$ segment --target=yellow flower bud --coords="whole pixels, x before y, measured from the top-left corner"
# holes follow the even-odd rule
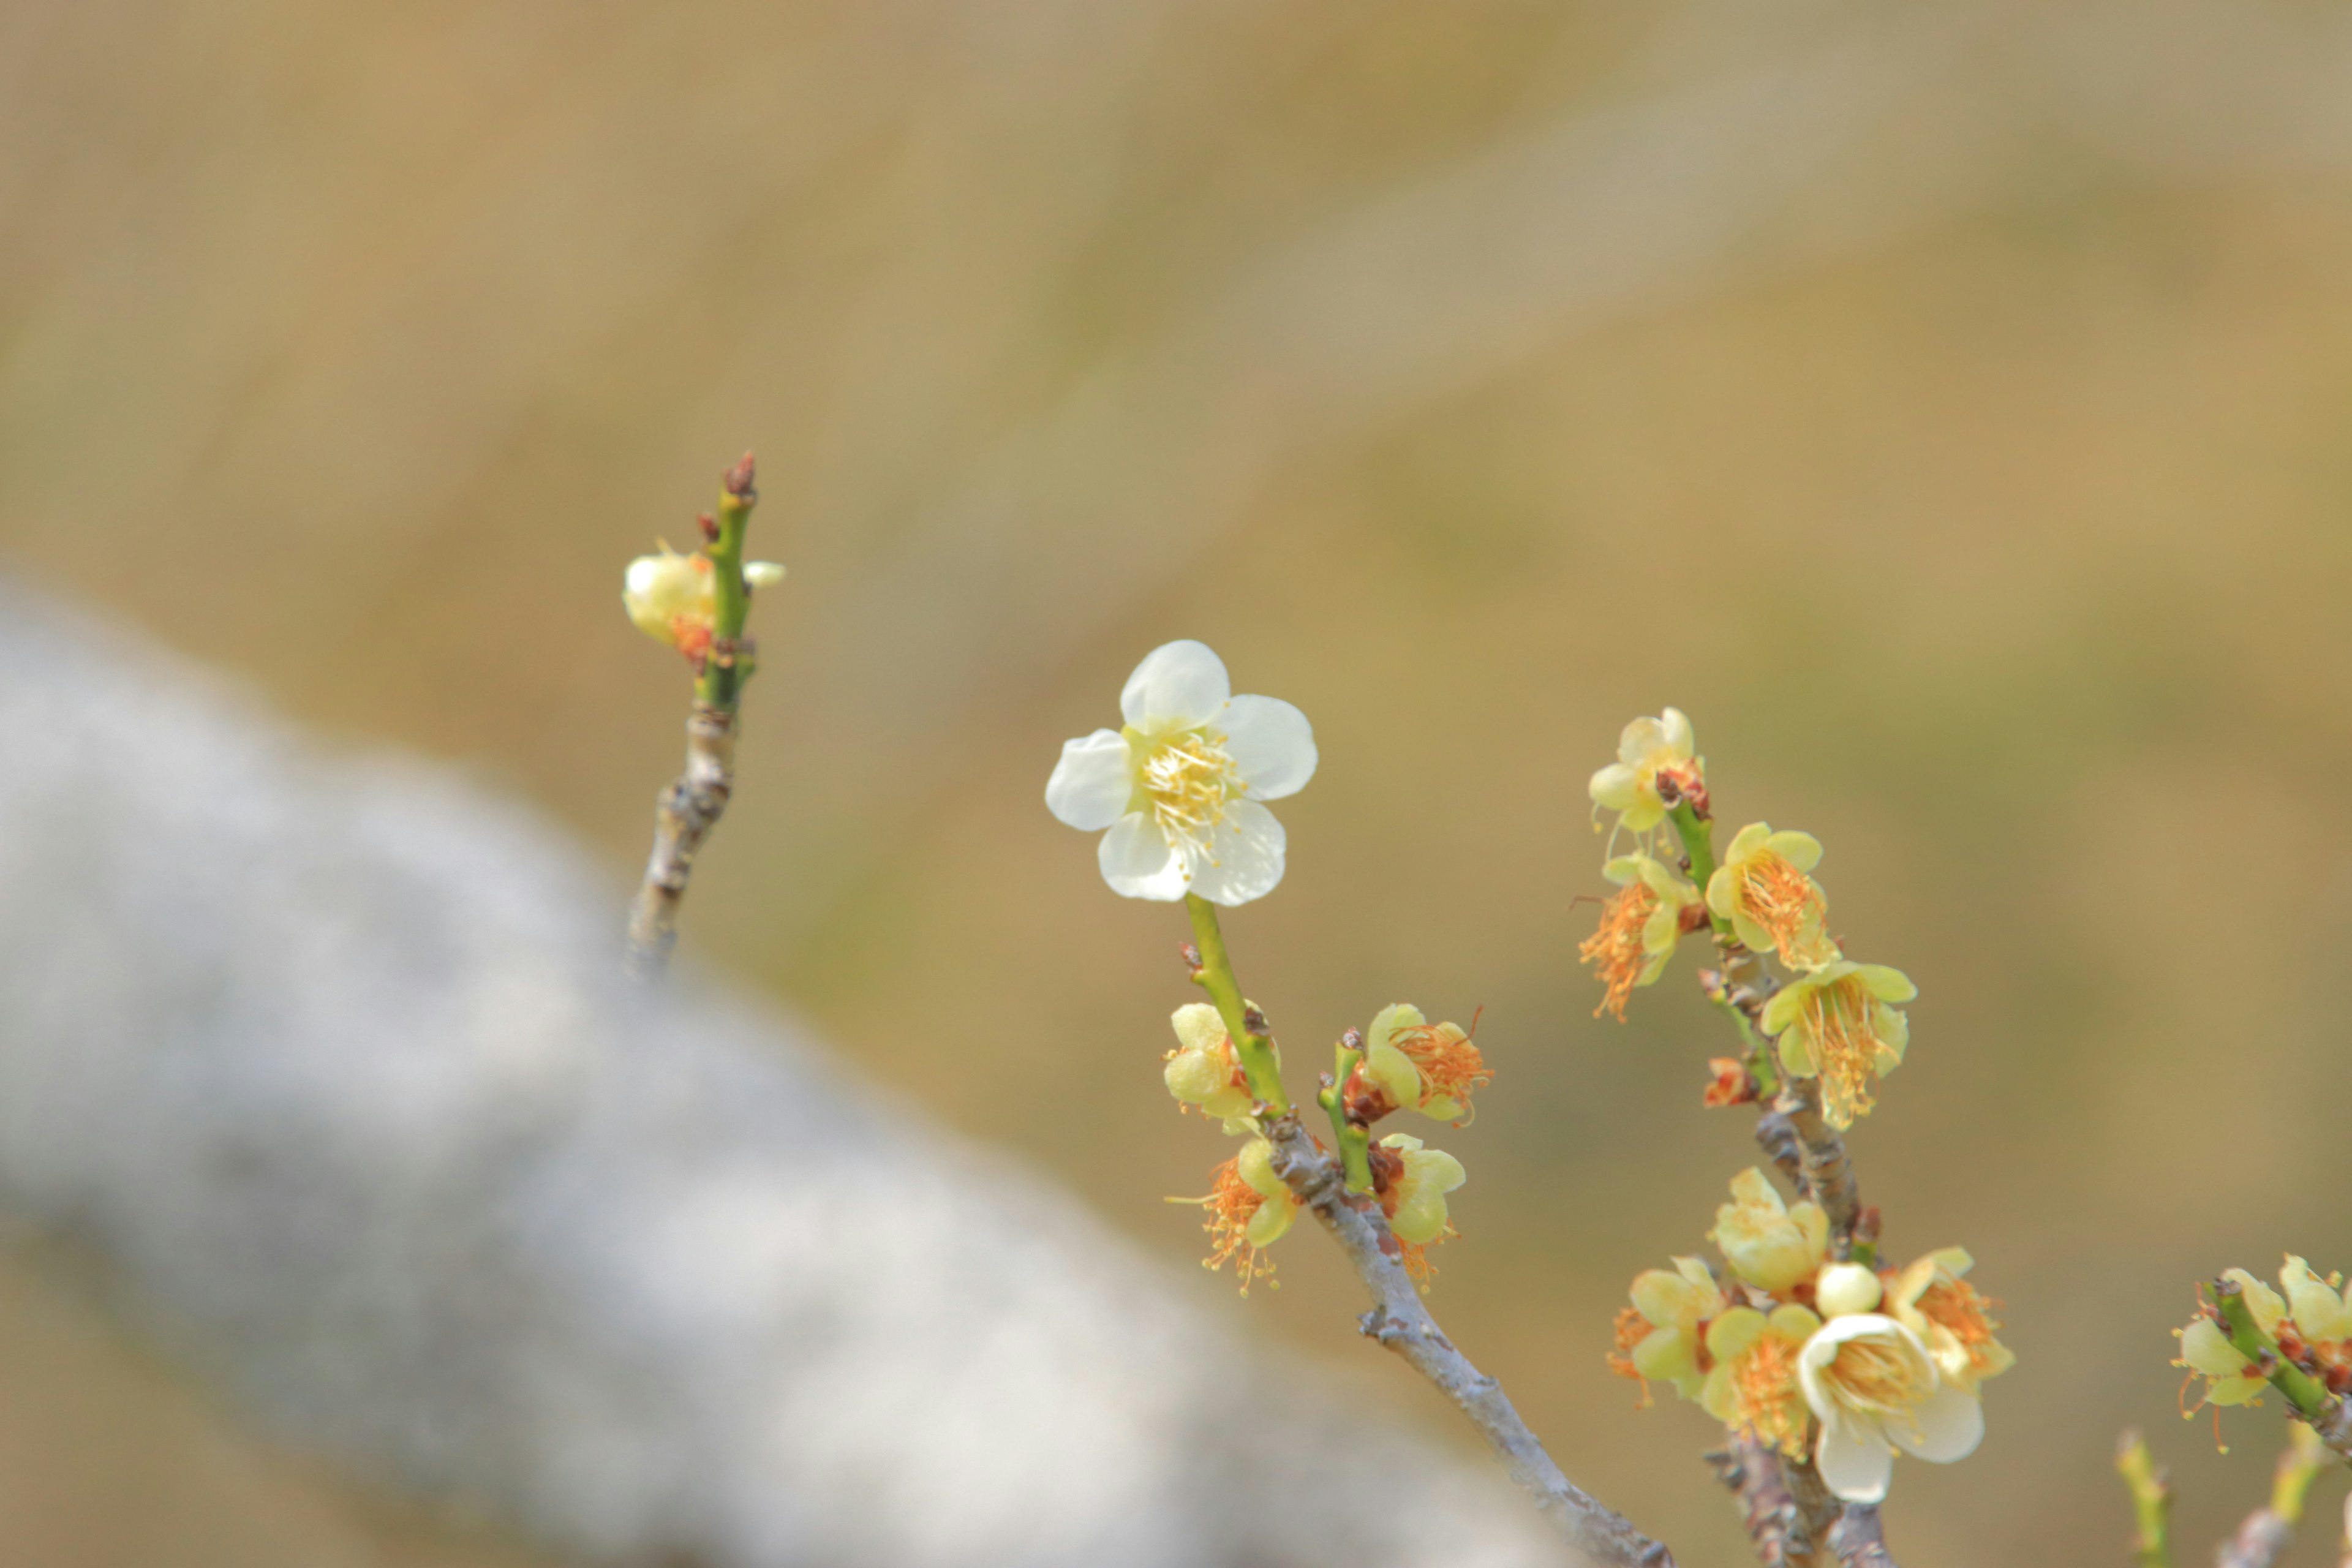
[[[1734,1274],[1746,1283],[1775,1294],[1784,1294],[1812,1275],[1827,1256],[1828,1219],[1818,1205],[1809,1201],[1788,1206],[1759,1169],[1750,1168],[1731,1182],[1732,1202],[1718,1207],[1717,1226],[1708,1235],[1723,1253]]]

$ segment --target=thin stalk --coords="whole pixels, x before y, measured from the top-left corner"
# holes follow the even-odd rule
[[[1197,979],[1217,1008],[1234,1047],[1252,1094],[1270,1115],[1280,1116],[1291,1109],[1280,1078],[1278,1057],[1272,1035],[1251,1029],[1247,1005],[1233,970],[1214,905],[1195,895],[1187,894],[1186,903],[1202,962]]]
[[[1318,1102],[1327,1111],[1341,1157],[1346,1186],[1350,1192],[1361,1194],[1373,1192],[1369,1159],[1370,1130],[1348,1120],[1344,1101],[1346,1087],[1363,1058],[1360,1035],[1351,1029],[1335,1047],[1335,1068],[1329,1083],[1318,1093]]]
[[[2165,1473],[2155,1465],[2143,1436],[2135,1428],[2123,1433],[2115,1465],[2132,1498],[2137,1531],[2134,1544],[2138,1568],[2173,1568],[2170,1546],[2170,1519],[2171,1491]]]

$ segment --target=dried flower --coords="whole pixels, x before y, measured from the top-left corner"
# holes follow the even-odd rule
[[[1752,1167],[1734,1178],[1730,1185],[1733,1201],[1718,1207],[1716,1227],[1707,1234],[1723,1253],[1735,1276],[1744,1283],[1782,1297],[1814,1275],[1827,1257],[1829,1225],[1822,1207],[1809,1200],[1788,1206],[1760,1170]]]
[[[1664,820],[1667,808],[1657,785],[1662,773],[1673,779],[1683,794],[1692,793],[1692,786],[1704,784],[1704,761],[1695,756],[1692,725],[1680,710],[1667,707],[1659,718],[1638,717],[1625,727],[1621,736],[1619,761],[1593,773],[1588,790],[1597,808],[1618,812],[1621,827],[1642,834]]]
[[[2334,1287],[2342,1283],[2339,1276],[2323,1279],[2315,1274],[2304,1258],[2288,1254],[2280,1275],[2289,1312],[2302,1339],[2315,1346],[2352,1340],[2352,1291],[2340,1292]]]
[[[1214,1005],[1196,1002],[1177,1009],[1171,1018],[1181,1046],[1164,1058],[1163,1079],[1170,1091],[1181,1104],[1197,1107],[1207,1116],[1222,1121],[1229,1134],[1250,1131],[1255,1100],[1223,1020]]]
[[[1621,889],[1604,906],[1598,930],[1579,947],[1581,962],[1592,964],[1604,987],[1604,997],[1593,1016],[1611,1012],[1622,1022],[1632,989],[1654,984],[1673,954],[1680,937],[1701,914],[1702,895],[1692,884],[1663,862],[1644,853],[1635,853],[1612,858],[1603,866],[1603,876]]]
[[[1801,1304],[1778,1305],[1769,1315],[1752,1307],[1735,1307],[1717,1317],[1705,1332],[1705,1345],[1715,1365],[1706,1375],[1700,1399],[1707,1412],[1733,1431],[1796,1458],[1804,1458],[1811,1422],[1797,1370],[1803,1345],[1822,1328],[1822,1318]]]
[[[1777,952],[1782,962],[1794,968],[1815,969],[1839,958],[1837,947],[1824,933],[1825,895],[1808,874],[1822,858],[1822,845],[1810,835],[1792,831],[1774,832],[1767,823],[1755,823],[1743,827],[1735,837],[1706,888],[1706,903],[1717,916],[1728,920],[1741,942],[1755,952]]]
[[[1170,1202],[1203,1206],[1208,1212],[1203,1226],[1212,1238],[1212,1249],[1202,1266],[1217,1271],[1230,1259],[1235,1259],[1243,1295],[1255,1277],[1272,1275],[1274,1268],[1263,1252],[1289,1229],[1300,1206],[1298,1200],[1272,1167],[1270,1142],[1260,1136],[1245,1143],[1238,1154],[1215,1169],[1211,1194],[1202,1198],[1171,1198]]]
[[[1874,1081],[1901,1064],[1908,1037],[1906,1016],[1895,1004],[1908,1003],[1918,994],[1916,985],[1901,972],[1884,965],[1858,964],[1841,959],[1793,979],[1767,1002],[1760,1020],[1763,1032],[1776,1038],[1780,1064],[1790,1076],[1821,1078],[1823,1114],[1830,1124],[1843,1131],[1872,1108]]]
[[[1452,1022],[1430,1025],[1417,1006],[1396,1003],[1377,1013],[1368,1031],[1361,1073],[1382,1089],[1396,1106],[1414,1110],[1436,1120],[1459,1122],[1470,1120],[1472,1093],[1493,1079],[1469,1033]]]
[[[2255,1403],[2268,1384],[2265,1376],[2231,1342],[2219,1322],[2202,1313],[2179,1332],[2181,1354],[2174,1363],[2208,1380],[2200,1405],[2233,1405]]]
[[[1225,668],[1212,650],[1197,641],[1177,641],[1152,651],[1129,679],[1120,700],[1126,726],[1068,741],[1046,787],[1046,804],[1058,819],[1083,831],[1104,831],[1097,856],[1105,880],[1122,896],[1173,902],[1191,893],[1226,907],[1249,902],[1273,890],[1284,874],[1286,840],[1281,825],[1262,803],[1295,795],[1315,773],[1318,758],[1310,723],[1294,705],[1267,696],[1232,696]]]
[[[2000,1325],[1989,1312],[1997,1304],[1981,1296],[1963,1278],[1974,1264],[1965,1248],[1954,1247],[1931,1252],[1889,1278],[1886,1292],[1887,1312],[1913,1332],[1928,1350],[1946,1383],[1969,1392],[2014,1364],[2015,1355],[1994,1337]]]
[[[1832,1319],[1808,1341],[1799,1356],[1799,1378],[1808,1405],[1822,1427],[1815,1460],[1822,1480],[1834,1494],[1850,1502],[1878,1503],[1887,1492],[1896,1449],[1938,1464],[1957,1461],[1976,1450],[1983,1433],[1982,1407],[1975,1394],[1943,1382],[1934,1361],[1913,1332],[1890,1316],[1864,1313]]]

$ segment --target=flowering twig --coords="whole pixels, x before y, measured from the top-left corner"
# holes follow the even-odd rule
[[[744,532],[756,499],[754,460],[749,453],[723,476],[719,507],[705,525],[711,619],[687,727],[688,747],[685,771],[657,796],[655,840],[628,924],[629,961],[632,972],[648,979],[663,972],[675,940],[676,913],[688,884],[694,856],[722,815],[730,796],[740,692],[751,669],[751,647],[743,634],[749,602],[743,570]]]
[[[1370,1201],[1349,1194],[1337,1163],[1308,1136],[1294,1111],[1274,1117],[1265,1131],[1275,1148],[1275,1169],[1332,1236],[1373,1299],[1374,1306],[1359,1322],[1361,1332],[1401,1356],[1461,1410],[1490,1445],[1512,1479],[1533,1497],[1540,1512],[1564,1540],[1596,1563],[1625,1568],[1673,1568],[1671,1552],[1569,1481],[1517,1412],[1497,1381],[1479,1371],[1441,1331],[1401,1260],[1395,1238]]]
[[[2277,1461],[2271,1498],[2266,1505],[2252,1511],[2217,1554],[2217,1568],[2272,1568],[2290,1543],[2303,1516],[2309,1491],[2324,1462],[2326,1452],[2310,1427],[2298,1422],[2290,1424],[2290,1441]]]
[[[2133,1500],[2137,1533],[2133,1543],[2138,1568],[2173,1568],[2170,1549],[2170,1510],[2172,1493],[2164,1471],[2155,1464],[2143,1435],[2137,1428],[2125,1431],[2119,1442],[2116,1467]]]
[[[2341,1458],[2352,1463],[2352,1399],[2335,1394],[2282,1353],[2278,1343],[2258,1322],[2239,1281],[2226,1277],[2213,1281],[2212,1288],[2223,1331],[2231,1343],[2291,1405],[2301,1420],[2310,1427],[2320,1443]]]

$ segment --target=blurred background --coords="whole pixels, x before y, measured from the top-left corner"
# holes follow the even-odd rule
[[[677,754],[687,674],[619,615],[620,566],[659,535],[686,542],[725,462],[756,446],[764,494],[753,537],[793,577],[762,603],[739,795],[687,908],[689,946],[809,1014],[864,1075],[1055,1173],[1145,1247],[1188,1271],[1203,1238],[1163,1194],[1198,1192],[1226,1147],[1158,1088],[1181,917],[1114,898],[1039,798],[1060,741],[1104,723],[1143,651],[1190,636],[1315,720],[1323,771],[1287,807],[1289,879],[1226,930],[1302,1080],[1340,1028],[1394,999],[1467,1021],[1499,1074],[1474,1127],[1438,1137],[1469,1166],[1434,1304],[1581,1480],[1703,1564],[1743,1560],[1735,1518],[1696,1457],[1717,1429],[1605,1373],[1610,1321],[1632,1274],[1701,1245],[1751,1120],[1697,1103],[1722,1029],[1680,967],[1615,1025],[1574,957],[1602,886],[1582,787],[1629,717],[1675,703],[1694,716],[1721,817],[1812,830],[1848,949],[1917,979],[1911,1061],[1852,1142],[1895,1256],[1964,1242],[2022,1361],[1989,1390],[1990,1437],[1966,1466],[1903,1467],[1890,1531],[1906,1564],[2124,1562],[2129,1521],[2108,1466],[2117,1428],[2143,1424],[2179,1477],[2192,1553],[2263,1493],[2275,1415],[2183,1426],[2168,1358],[2196,1278],[2294,1250],[2352,1267],[2340,931],[2351,917],[2352,11],[2336,4],[1714,2],[767,4],[16,0],[0,25],[0,564],[131,620],[331,734],[451,758],[540,804],[629,873]],[[256,1440],[17,1260],[0,1279],[0,1532],[39,1563],[522,1564],[526,1551],[415,1517]],[[1198,1275],[1197,1300],[1468,1450],[1454,1416],[1352,1333],[1355,1284],[1312,1235],[1282,1245],[1278,1293]],[[2320,1529],[2288,1561],[2334,1561]]]

